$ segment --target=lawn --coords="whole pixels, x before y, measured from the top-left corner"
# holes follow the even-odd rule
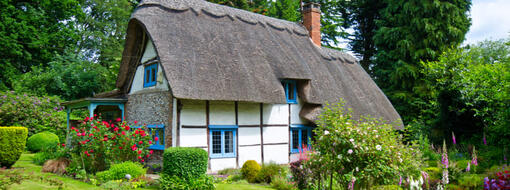
[[[20,158],[13,167],[15,169],[23,169],[25,174],[31,176],[31,178],[23,181],[21,184],[14,184],[9,187],[9,189],[24,190],[43,190],[58,189],[58,185],[53,185],[48,182],[40,181],[41,178],[47,179],[51,178],[61,180],[65,184],[63,189],[78,190],[98,190],[103,188],[67,177],[61,176],[51,173],[45,173],[41,172],[42,166],[37,165],[32,163],[32,158],[35,154],[22,154]],[[255,184],[215,184],[218,190],[262,190],[273,189],[268,186],[259,185]]]

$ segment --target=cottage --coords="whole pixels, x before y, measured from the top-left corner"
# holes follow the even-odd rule
[[[74,108],[87,107],[91,114],[100,113],[107,118],[123,117],[130,123],[136,121],[146,124],[160,140],[151,148],[159,150],[169,147],[197,147],[209,151],[210,171],[239,167],[247,160],[255,160],[260,163],[265,162],[287,163],[293,159],[303,145],[309,144],[315,120],[325,102],[336,102],[342,97],[348,106],[353,108],[355,117],[366,115],[381,117],[391,122],[399,122],[400,117],[386,97],[352,56],[342,52],[320,46],[320,10],[317,4],[304,5],[302,24],[277,19],[199,0],[145,0],[136,8],[129,22],[125,46],[115,91],[99,94],[94,97],[65,103],[68,113]],[[151,162],[159,162],[156,155]]]

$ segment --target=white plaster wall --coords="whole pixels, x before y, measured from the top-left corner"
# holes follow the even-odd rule
[[[251,103],[239,102],[238,105],[238,119],[239,125],[259,125],[260,123],[260,104],[258,103]]]
[[[288,154],[289,156],[288,145],[289,144],[285,144],[281,145],[264,145],[264,161],[265,163],[274,162],[278,164],[284,164],[289,163]]]
[[[217,158],[215,159],[211,159],[210,162],[211,169],[212,171],[216,171],[227,168],[236,168],[236,158]]]
[[[263,127],[263,131],[264,139],[263,137],[264,144],[269,143],[288,143],[289,139],[288,137],[289,135],[289,128],[287,127]]]
[[[259,144],[259,146],[261,141],[260,134],[260,128],[248,127],[241,127],[239,128],[238,129],[239,141],[239,145],[250,145]]]
[[[182,107],[180,115],[180,124],[183,125],[200,125],[205,126],[206,124],[206,110],[205,101],[182,100]],[[182,140],[182,135],[181,138]]]
[[[172,147],[176,147],[177,139],[177,127],[181,127],[179,126],[177,126],[177,99],[175,98],[173,98],[172,101],[173,102],[172,105],[173,106],[172,109],[173,110],[172,113],[173,118],[172,121]]]
[[[143,63],[151,59],[156,57],[157,55],[155,49],[151,40],[148,40],[144,53],[141,59],[141,63]]]
[[[205,101],[182,100],[182,107],[180,115],[180,122],[181,126],[180,127],[180,146],[187,147],[202,147],[207,146],[207,128],[182,128],[182,125],[186,125],[203,126],[205,127],[206,123],[206,118]]]
[[[185,147],[206,147],[207,145],[207,129],[205,128],[181,128],[180,146]]]
[[[303,106],[303,102],[302,100],[298,98],[298,104],[290,104],[291,110],[290,117],[291,115],[291,124],[307,124],[307,121],[303,119],[299,116],[299,113]]]
[[[289,124],[289,109],[288,104],[264,104],[263,107],[263,124]]]
[[[259,146],[255,146],[239,147],[239,167],[243,167],[241,166],[248,160],[254,160],[258,163],[260,164],[262,162],[261,159],[261,151],[260,144]]]
[[[218,101],[210,101],[209,104],[210,115],[209,118],[210,118],[209,123],[211,125],[234,125],[236,124],[235,119],[235,106],[234,102]]]
[[[144,65],[140,65],[138,66],[132,83],[131,88],[129,93],[130,95],[142,90],[147,89],[158,89],[164,91],[168,91],[169,87],[168,82],[163,73],[163,69],[159,63],[158,64],[157,82],[155,86],[143,88],[144,80]]]

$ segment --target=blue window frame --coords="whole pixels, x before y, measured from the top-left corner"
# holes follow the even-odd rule
[[[296,104],[297,104],[297,84],[295,80],[282,80],[282,84],[285,90],[286,97],[287,103]]]
[[[302,125],[291,125],[290,130],[290,135],[291,139],[290,140],[291,149],[291,153],[299,153],[299,151],[303,149],[304,145],[308,147],[312,146],[311,145],[311,138],[312,128],[308,126]]]
[[[209,151],[210,158],[227,158],[236,157],[236,136],[238,126],[232,125],[209,125],[209,141],[210,147]]]
[[[146,65],[144,71],[144,88],[147,87],[151,87],[156,85],[158,68],[158,64],[156,63],[157,64]]]
[[[149,145],[149,149],[158,150],[164,150],[165,148],[165,138],[164,131],[165,129],[163,124],[156,124],[152,125],[148,125],[146,126],[148,131],[148,133],[152,135],[152,139],[153,143],[150,147]],[[131,128],[141,128],[145,126],[143,126],[134,126]],[[155,137],[158,137],[158,139],[156,142]]]

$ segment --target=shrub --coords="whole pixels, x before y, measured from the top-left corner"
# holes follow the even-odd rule
[[[400,186],[396,185],[379,185],[381,186],[376,186],[372,189],[377,190],[402,190],[402,188]]]
[[[53,133],[45,131],[40,133],[35,134],[28,138],[27,143],[27,149],[32,152],[38,152],[45,148],[46,148],[57,145],[60,143],[59,139],[57,135]]]
[[[425,168],[424,171],[428,173],[429,177],[429,178],[431,181],[440,180],[442,176],[442,172],[440,168],[436,167],[427,167],[429,168]]]
[[[32,159],[33,163],[37,164],[38,165],[43,165],[46,161],[54,159],[65,158],[71,159],[69,152],[67,151],[69,150],[64,147],[60,145],[54,145],[49,147],[48,147],[37,153],[36,153]]]
[[[243,165],[241,171],[243,178],[247,180],[247,181],[251,183],[255,183],[257,179],[256,178],[258,173],[261,169],[261,167],[256,161],[252,160],[247,160]]]
[[[203,175],[207,172],[208,157],[208,153],[204,150],[199,148],[179,147],[173,147],[165,150],[163,157],[163,173],[171,176],[175,176],[186,179],[190,179],[199,177]]]
[[[312,145],[315,151],[311,153],[309,162],[314,162],[310,168],[315,177],[313,184],[322,184],[330,186],[323,181],[331,179],[338,180],[341,186],[347,187],[351,180],[355,178],[357,186],[364,188],[369,188],[374,185],[396,184],[399,180],[399,176],[411,176],[416,177],[420,176],[420,169],[422,164],[421,157],[421,153],[417,147],[416,143],[412,142],[412,146],[404,145],[402,141],[402,137],[394,130],[394,126],[384,121],[362,116],[360,120],[355,120],[352,115],[352,111],[345,109],[342,102],[332,105],[327,105],[317,121],[318,127],[314,129],[314,133],[317,135]],[[322,189],[327,187],[317,187]]]
[[[296,184],[299,189],[306,189],[308,185],[311,175],[310,177],[311,172],[309,168],[303,167],[303,165],[306,160],[302,159],[298,159],[300,160],[292,162],[290,164],[290,170],[292,174],[293,177],[292,180],[297,183]]]
[[[78,157],[77,161],[82,162],[81,165],[85,165],[85,171],[93,173],[107,169],[110,163],[120,163],[126,161],[136,161],[143,162],[154,152],[148,148],[153,143],[151,134],[144,132],[148,129],[144,127],[136,129],[133,129],[124,122],[120,122],[120,118],[116,119],[118,123],[114,123],[103,121],[99,121],[94,118],[90,118],[86,117],[84,121],[77,127],[71,127],[70,135],[72,145],[70,149],[71,152]]]
[[[127,161],[122,163],[112,165],[108,170],[101,172],[96,173],[96,178],[101,182],[105,182],[113,180],[118,180],[125,179],[126,174],[130,174],[132,178],[136,178],[141,176],[145,174],[146,170],[141,164]]]
[[[218,171],[218,174],[221,175],[233,175],[240,174],[240,169],[232,168],[228,168]]]
[[[32,136],[34,134],[45,131],[49,131],[58,135],[61,141],[65,139],[66,115],[59,103],[61,100],[57,97],[51,97],[47,96],[41,97],[32,96],[25,94],[17,94],[13,91],[8,91],[6,92],[0,92],[0,114],[0,126],[25,126],[28,130],[28,136]]]
[[[286,176],[287,174],[284,166],[279,165],[275,163],[269,163],[267,164],[263,164],[260,171],[257,173],[256,180],[258,182],[266,183],[270,184],[273,177],[276,176]]]
[[[0,127],[0,167],[5,167],[10,168],[20,157],[25,148],[26,140],[28,132],[27,128],[23,127]]]
[[[215,189],[212,177],[203,174],[195,178],[188,178],[190,179],[181,178],[177,176],[172,176],[165,174],[163,174],[160,179],[160,187],[158,188],[165,190],[211,190]]]
[[[272,187],[277,190],[293,190],[297,189],[293,183],[288,181],[285,176],[274,176],[271,181],[271,187]]]
[[[458,185],[462,187],[462,189],[481,189],[483,186],[483,177],[480,176],[476,174],[465,174],[467,175],[462,175],[458,180]]]

